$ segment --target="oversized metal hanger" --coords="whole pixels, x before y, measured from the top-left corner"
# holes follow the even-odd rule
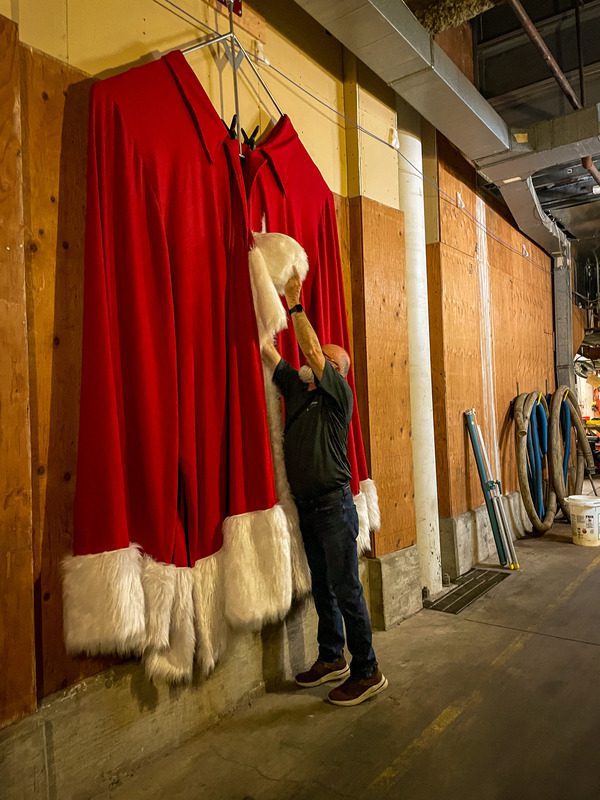
[[[186,55],[209,46],[221,43],[228,43],[230,50],[230,59],[233,71],[233,80],[236,123],[236,133],[239,144],[240,157],[243,157],[243,150],[240,115],[239,110],[239,96],[237,71],[241,63],[245,59],[276,108],[280,116],[283,116],[283,112],[278,104],[269,88],[247,52],[240,42],[235,32],[233,16],[234,12],[235,0],[223,0],[228,7],[229,23],[229,32],[182,48],[181,52]],[[239,52],[236,54],[236,47]]]

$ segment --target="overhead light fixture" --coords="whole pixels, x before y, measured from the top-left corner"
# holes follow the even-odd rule
[[[521,177],[520,176],[516,176],[508,179],[503,179],[503,184],[508,184],[516,182],[521,181]]]

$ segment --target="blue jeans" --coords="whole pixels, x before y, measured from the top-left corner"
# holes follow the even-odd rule
[[[370,621],[358,572],[358,559],[356,541],[358,534],[358,517],[350,488],[347,486],[316,499],[307,501],[297,501],[303,538],[312,580],[312,591],[319,620],[318,629],[319,659],[329,662],[335,661],[344,654],[344,622],[346,630],[348,648],[352,656],[351,675],[356,678],[370,677],[378,666],[372,646],[372,634]]]

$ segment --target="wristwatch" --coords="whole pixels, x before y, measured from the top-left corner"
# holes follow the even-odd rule
[[[303,306],[299,303],[288,309],[288,313],[289,313],[291,317],[294,313],[299,313],[304,311]]]

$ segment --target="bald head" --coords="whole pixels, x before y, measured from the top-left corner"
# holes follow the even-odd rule
[[[349,354],[340,346],[333,344],[327,344],[322,346],[322,351],[325,357],[340,374],[344,377],[346,377],[349,371],[351,365]]]

